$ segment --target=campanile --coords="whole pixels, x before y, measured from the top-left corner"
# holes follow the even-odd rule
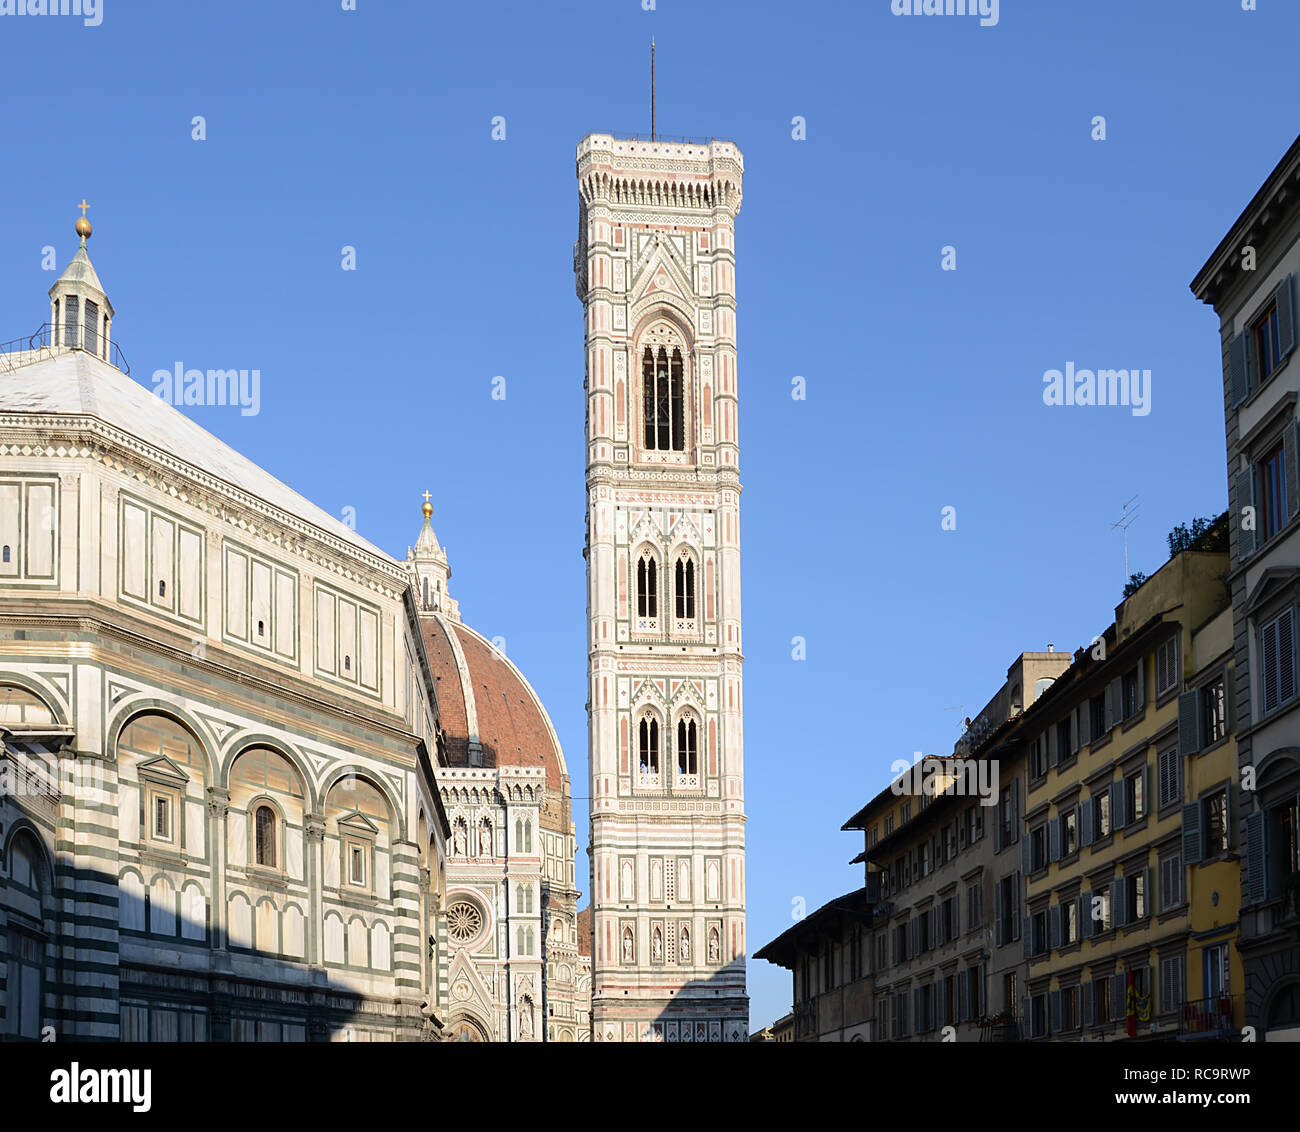
[[[742,670],[734,225],[741,202],[743,155],[733,143],[642,141],[592,133],[578,146],[579,232],[573,255],[577,290],[585,309],[585,344],[590,811],[593,973],[592,1036],[595,1041],[747,1041]]]

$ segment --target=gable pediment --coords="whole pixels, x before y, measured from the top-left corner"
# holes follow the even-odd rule
[[[137,772],[140,778],[149,780],[172,786],[180,786],[186,784],[189,779],[189,775],[181,766],[165,755],[161,755],[139,765]]]
[[[1300,584],[1300,567],[1273,567],[1266,570],[1247,597],[1243,611],[1248,615],[1252,615],[1277,597]]]

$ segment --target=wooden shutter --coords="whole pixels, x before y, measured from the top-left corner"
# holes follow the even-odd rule
[[[1093,839],[1093,800],[1089,798],[1082,801],[1079,835],[1081,846],[1091,846]]]
[[[1284,457],[1288,510],[1288,516],[1293,519],[1300,511],[1300,421],[1296,421],[1284,434]]]
[[[1078,707],[1078,717],[1077,742],[1079,746],[1085,746],[1091,743],[1091,705],[1089,699],[1085,699]]]
[[[1022,948],[1022,953],[1025,958],[1029,958],[1032,953],[1032,923],[1030,917],[1024,917],[1022,923],[1022,932],[1021,936]]]
[[[1061,826],[1063,818],[1058,817],[1049,820],[1048,855],[1048,861],[1053,862],[1060,860],[1063,841],[1063,832]]]
[[[1059,949],[1062,943],[1063,915],[1062,906],[1058,904],[1052,907],[1049,912],[1049,922],[1050,942],[1049,946],[1053,949]]]
[[[1293,289],[1293,275],[1287,275],[1279,284],[1275,291],[1278,319],[1280,358],[1284,359],[1295,349],[1295,335]]]
[[[1201,719],[1200,702],[1200,692],[1196,689],[1180,695],[1178,701],[1178,730],[1179,738],[1178,755],[1190,755],[1199,752],[1202,745],[1200,730]]]
[[[973,969],[969,969],[960,973],[958,977],[957,990],[958,998],[956,1019],[959,1023],[968,1021],[971,1015],[970,998],[970,977]]]
[[[1182,806],[1182,860],[1185,865],[1197,864],[1203,860],[1202,804],[1197,801]]]
[[[1080,987],[1083,1026],[1090,1026],[1094,1024],[1094,1006],[1093,985],[1090,980]]]
[[[956,892],[952,898],[952,921],[951,923],[952,939],[955,940],[959,938],[961,934],[960,926],[961,916],[960,910],[961,906],[960,896]]]
[[[1248,871],[1246,887],[1246,903],[1254,905],[1272,898],[1271,871],[1267,841],[1266,814],[1261,810],[1246,816],[1246,851],[1245,855]]]
[[[1126,1015],[1127,1004],[1126,985],[1126,975],[1123,971],[1112,976],[1111,1001],[1111,1017],[1113,1021],[1124,1022]]]
[[[1117,927],[1127,924],[1127,878],[1120,876],[1113,881],[1111,901],[1112,905],[1112,924]]]
[[[1251,363],[1250,332],[1246,330],[1237,335],[1229,342],[1228,359],[1230,394],[1230,408],[1234,408],[1246,399],[1250,392],[1251,381],[1250,376]]]
[[[1002,885],[999,881],[994,883],[995,902],[995,933],[997,946],[1002,946],[1007,942],[1003,937],[1003,928]]]
[[[1018,871],[1012,874],[1013,878],[1013,891],[1015,902],[1015,910],[1018,913],[1022,889],[1022,874]],[[1018,931],[1020,922],[1018,915],[1011,917],[1013,932]]]
[[[1061,1028],[1061,990],[1051,991],[1050,998],[1050,1033],[1059,1033]]]
[[[1137,688],[1135,710],[1135,714],[1140,714],[1144,709],[1146,701],[1145,678],[1145,655],[1139,659],[1137,666]]]
[[[1245,529],[1243,523],[1244,511],[1249,506],[1254,513],[1255,505],[1255,470],[1253,465],[1238,473],[1236,479],[1236,493],[1237,501],[1236,522],[1238,545],[1238,558],[1243,561],[1255,552],[1256,545],[1258,516],[1257,512],[1252,514],[1252,529]]]
[[[1127,824],[1125,818],[1125,788],[1124,779],[1110,784],[1110,809],[1111,829],[1112,835]]]
[[[1029,875],[1033,870],[1033,864],[1031,854],[1032,835],[1021,838],[1022,870],[1025,875]]]
[[[1072,710],[1071,717],[1074,723],[1071,728],[1072,754],[1077,753],[1083,742],[1082,737],[1082,719],[1086,712],[1086,703],[1078,705]]]

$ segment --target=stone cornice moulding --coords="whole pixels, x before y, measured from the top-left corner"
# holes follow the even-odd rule
[[[135,478],[244,531],[248,537],[261,539],[396,601],[409,584],[406,567],[394,559],[383,559],[206,472],[99,420],[73,415],[34,416],[30,414],[0,413],[0,455],[91,459]],[[194,488],[190,493],[158,477],[160,465]],[[76,433],[90,433],[98,443],[76,442]],[[239,509],[276,531],[272,534],[239,513]],[[364,566],[365,572],[349,567],[337,559]],[[312,554],[313,544],[321,548]],[[322,551],[336,557],[323,557]]]
[[[218,662],[212,658],[221,644],[206,638],[206,655],[201,659],[193,656],[193,638],[185,637],[185,644],[174,645],[163,639],[160,633],[181,637],[170,627],[138,631],[101,618],[89,612],[73,612],[51,615],[46,611],[33,611],[30,604],[0,599],[0,631],[15,628],[29,628],[35,620],[41,629],[61,628],[67,631],[95,634],[133,644],[145,655],[152,651],[161,652],[187,669],[209,673],[239,685],[262,684],[274,689],[274,694],[302,706],[379,731],[413,747],[421,741],[414,733],[404,730],[405,720],[387,708],[380,708],[390,719],[364,714],[350,702],[329,701],[321,697],[332,690],[313,683],[298,673],[276,670],[268,675]],[[99,656],[93,648],[75,653],[76,662],[96,664],[117,672],[108,662],[114,658]],[[286,679],[311,686],[306,691],[286,686]],[[348,738],[341,738],[337,743],[327,744],[348,750]],[[303,732],[303,737],[313,741],[320,739],[317,732]],[[403,726],[394,726],[392,719],[400,719]],[[0,652],[9,643],[0,639]],[[371,758],[382,760],[382,756],[367,754]],[[81,603],[90,604],[90,599],[81,598]],[[256,714],[241,710],[235,714]],[[153,678],[161,686],[163,681]]]

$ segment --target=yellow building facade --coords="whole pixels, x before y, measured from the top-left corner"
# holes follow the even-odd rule
[[[1228,556],[1216,550],[1189,549],[1178,554],[1117,607],[1114,624],[1077,654],[1073,665],[1025,716],[1028,788],[1021,843],[1026,899],[1022,939],[1029,970],[1021,1019],[1025,1038],[1088,1041],[1135,1037],[1206,1036],[1240,1024],[1229,995],[1242,982],[1234,940],[1240,888],[1234,815],[1237,801],[1227,695],[1231,685],[1231,617],[1224,580]]]

